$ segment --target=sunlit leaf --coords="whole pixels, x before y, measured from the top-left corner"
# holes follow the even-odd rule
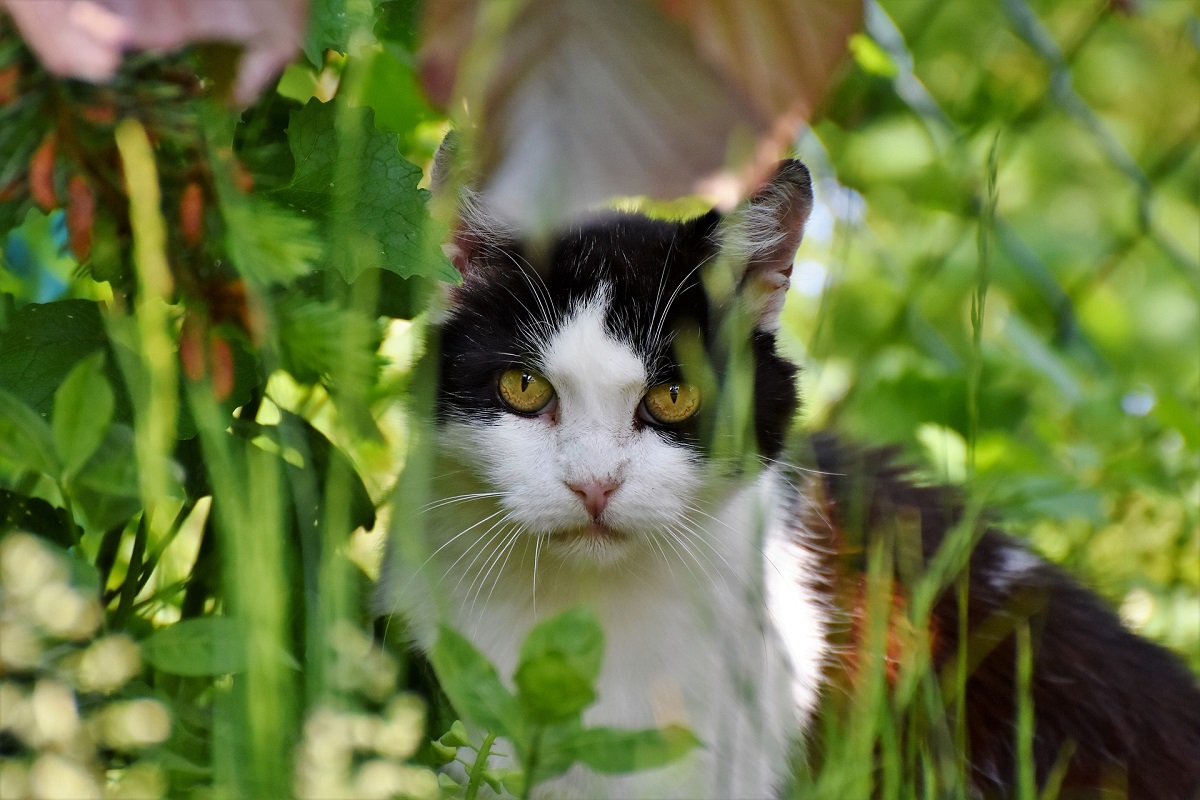
[[[325,103],[312,99],[304,108],[292,114],[287,136],[297,166],[291,182],[270,196],[318,222],[332,242],[326,262],[350,282],[367,267],[380,267],[406,277],[417,275],[457,281],[457,275],[427,230],[428,216],[424,205],[429,193],[416,187],[422,171],[399,155],[397,137],[374,129],[370,109],[344,109],[336,102]]]
[[[317,235],[314,222],[280,207],[261,197],[239,195],[222,199],[222,210],[226,226],[226,245],[234,265],[244,276],[261,285],[289,281],[307,272],[317,264],[323,252],[322,241]]]
[[[575,607],[545,620],[533,628],[522,644],[519,663],[514,679],[519,689],[519,699],[531,718],[543,723],[554,723],[566,721],[574,717],[595,700],[594,683],[599,674],[603,653],[604,641],[603,632],[594,615],[584,607]]]
[[[614,774],[650,769],[663,766],[679,759],[701,743],[689,730],[676,726],[669,726],[663,729],[629,730],[602,728],[575,730],[566,729],[562,734],[548,736],[545,744],[544,771],[539,770],[538,777],[544,779],[565,770],[573,763],[581,762],[596,772]]]
[[[75,365],[55,394],[52,428],[56,448],[64,470],[73,474],[96,450],[105,435],[112,420],[114,408],[114,394],[104,373],[105,359],[103,351],[92,354]]]

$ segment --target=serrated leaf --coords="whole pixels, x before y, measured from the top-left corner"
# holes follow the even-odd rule
[[[373,115],[369,109],[342,109],[337,101],[322,103],[314,99],[290,117],[288,136],[297,169],[289,185],[271,194],[280,203],[307,215],[324,229],[326,241],[335,242],[327,256],[328,264],[352,282],[364,268],[379,267],[407,277],[417,275],[457,282],[459,277],[440,250],[440,237],[426,236],[430,221],[425,207],[428,193],[416,187],[422,171],[400,155],[396,136],[380,132],[372,126]]]
[[[103,439],[112,421],[114,408],[114,396],[104,372],[105,354],[101,351],[92,354],[75,365],[55,394],[52,430],[56,449],[64,472],[72,474],[93,455]]]
[[[195,677],[220,675],[241,672],[245,667],[245,654],[241,647],[243,628],[236,620],[226,617],[201,617],[181,621],[155,632],[142,643],[143,656],[155,669],[172,674]]]
[[[515,678],[521,703],[530,717],[542,723],[559,723],[574,717],[595,700],[594,683],[599,674],[603,656],[604,639],[602,630],[593,613],[583,606],[577,606],[546,619],[533,628],[522,644],[519,663]]]
[[[516,699],[502,683],[494,667],[467,639],[444,624],[440,629],[438,640],[430,653],[430,658],[443,689],[453,705],[465,718],[484,726],[495,733],[508,737],[520,746],[524,739],[521,712]]]
[[[236,196],[232,198],[222,198],[222,212],[226,225],[226,246],[234,266],[243,276],[260,285],[287,282],[308,272],[319,262],[323,251],[322,243],[318,237],[314,223],[258,197]]]
[[[290,297],[279,304],[279,324],[285,368],[301,382],[335,379],[352,386],[365,386],[373,379],[378,365],[376,354],[381,334],[376,322],[355,311],[300,297]]]
[[[54,476],[58,476],[59,468],[50,427],[37,413],[13,394],[0,389],[0,456],[23,467]]]

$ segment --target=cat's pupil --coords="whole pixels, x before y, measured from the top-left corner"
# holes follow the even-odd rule
[[[673,405],[676,402],[677,404],[679,392],[679,386],[675,384],[672,384],[669,390]]]
[[[532,376],[527,373],[523,373],[521,380],[521,391],[524,392],[528,389],[529,384],[532,380]]]

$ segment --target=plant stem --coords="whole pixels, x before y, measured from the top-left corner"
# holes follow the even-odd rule
[[[492,745],[496,737],[495,733],[489,732],[478,749],[476,757],[471,769],[465,795],[465,800],[476,800],[478,792],[488,765],[488,759]]]

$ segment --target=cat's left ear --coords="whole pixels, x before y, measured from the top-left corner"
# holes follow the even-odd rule
[[[724,219],[719,230],[722,253],[744,266],[737,291],[741,299],[757,316],[757,327],[768,330],[777,328],[793,266],[793,259],[802,239],[804,226],[812,210],[813,198],[811,179],[808,169],[798,160],[785,160],[778,165],[772,178],[740,208]]]

